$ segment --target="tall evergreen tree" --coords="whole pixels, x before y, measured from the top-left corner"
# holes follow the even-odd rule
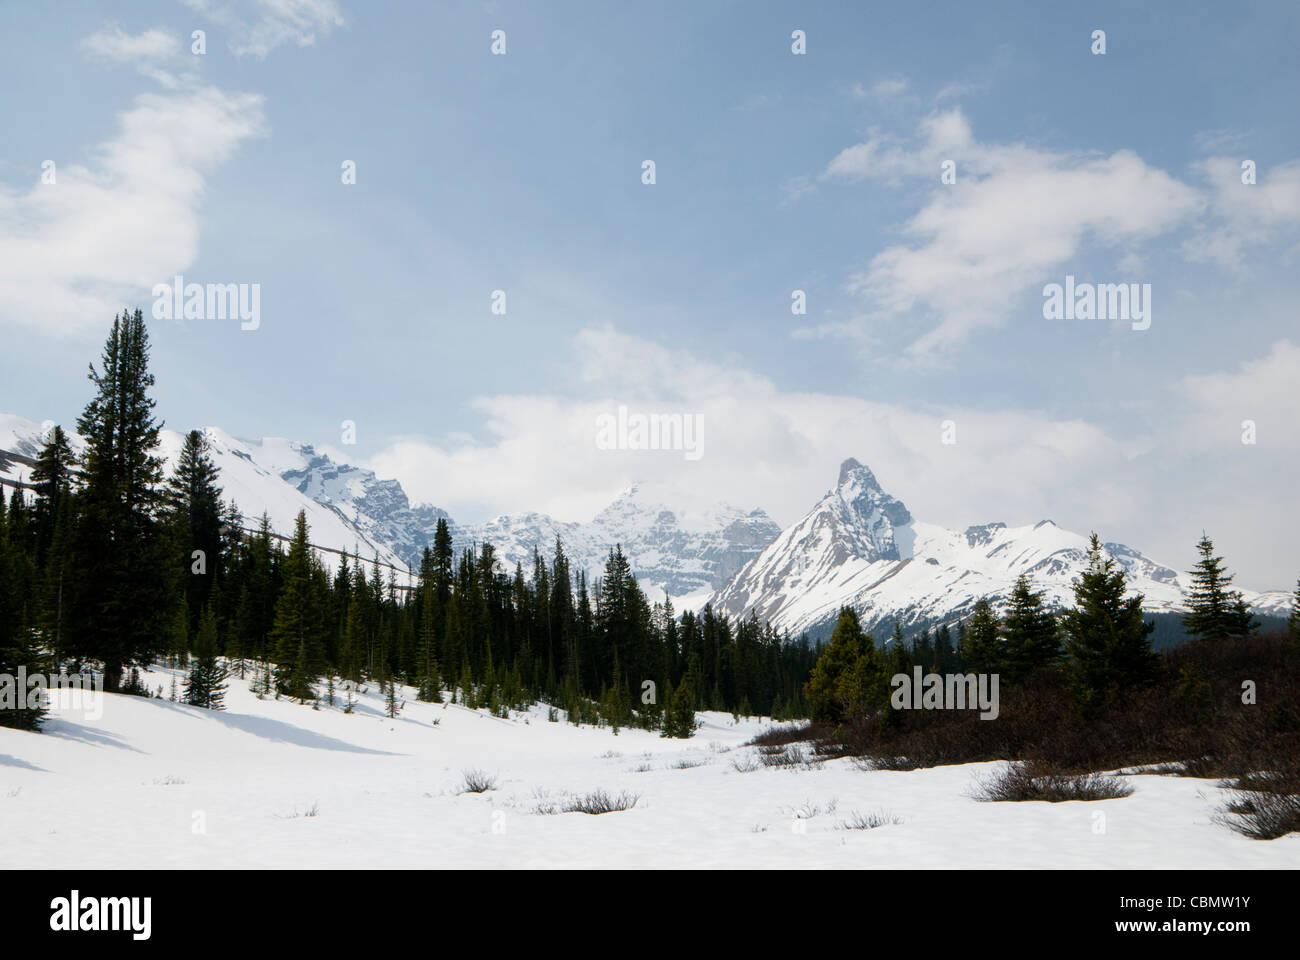
[[[31,471],[30,482],[35,495],[33,506],[35,529],[35,560],[38,567],[43,567],[61,517],[70,507],[67,496],[70,491],[75,469],[75,459],[71,451],[67,436],[60,426],[56,425],[51,429]]]
[[[1057,663],[1062,654],[1059,632],[1055,615],[1045,606],[1042,593],[1032,590],[1027,576],[1021,575],[1016,582],[1002,626],[1004,655],[1002,668],[1008,682],[1018,682],[1040,667]]]
[[[1219,641],[1229,638],[1250,635],[1257,626],[1240,592],[1228,589],[1234,577],[1226,572],[1222,558],[1214,555],[1214,544],[1204,532],[1197,546],[1200,558],[1193,568],[1191,589],[1188,601],[1189,612],[1183,619],[1184,627],[1196,639]]]
[[[1288,631],[1292,640],[1300,644],[1300,580],[1298,580],[1296,589],[1293,598],[1292,606],[1288,618]]]
[[[941,624],[937,629],[935,635],[935,652],[934,656],[936,672],[946,674],[956,668],[956,655],[951,636],[951,632],[947,624]]]
[[[217,660],[218,632],[215,614],[209,606],[201,618],[195,644],[195,659],[187,676],[184,687],[184,703],[214,710],[223,709],[227,669]]]
[[[187,607],[191,613],[190,630],[197,629],[199,616],[206,607],[223,565],[223,529],[226,513],[218,480],[218,470],[211,458],[208,441],[200,430],[192,430],[186,435],[172,475],[167,482],[165,494],[180,555],[179,568]]]
[[[1075,581],[1076,608],[1063,612],[1061,623],[1068,657],[1067,668],[1072,692],[1081,707],[1091,710],[1115,694],[1147,686],[1157,678],[1160,665],[1149,640],[1155,624],[1143,621],[1142,594],[1127,596],[1126,573],[1112,558],[1104,554],[1096,533],[1090,539],[1087,570]]]
[[[884,701],[887,689],[883,660],[871,636],[864,632],[856,612],[846,606],[841,611],[830,639],[818,658],[804,689],[814,721],[834,723],[863,716]]]
[[[0,497],[0,727],[33,730],[38,728],[45,714],[45,702],[38,689],[34,694],[26,685],[18,683],[20,673],[32,674],[46,672],[44,659],[36,648],[21,611],[22,599],[18,578],[14,575],[19,560],[17,546],[12,540],[2,494]]]
[[[959,653],[968,669],[983,673],[998,673],[1002,670],[1004,653],[1000,624],[988,598],[981,598],[976,602],[972,615],[964,622]]]
[[[322,645],[324,625],[313,578],[317,562],[310,547],[308,526],[305,511],[300,511],[295,522],[295,531],[284,564],[284,586],[277,603],[271,638],[275,646],[274,658],[278,666],[276,679],[280,692],[303,702],[315,698],[314,684],[318,682],[325,669]]]
[[[154,400],[148,395],[155,381],[148,369],[149,342],[141,311],[116,317],[103,353],[100,370],[89,370],[97,391],[78,421],[78,430],[86,443],[78,473],[80,510],[73,534],[68,631],[63,646],[68,655],[98,660],[103,663],[105,691],[117,692],[125,667],[146,664],[165,648],[167,619],[172,606],[165,566],[167,560],[165,539],[159,536],[162,461],[157,451],[161,424],[153,416]]]
[[[39,581],[38,593],[33,596],[32,606],[40,631],[47,639],[52,662],[58,662],[65,625],[65,583],[68,572],[69,542],[75,511],[72,489],[75,467],[75,460],[64,432],[57,424],[50,431],[31,474],[35,497],[32,510],[34,522],[34,572]]]
[[[672,738],[688,738],[694,735],[695,727],[695,715],[690,691],[684,678],[679,682],[665,713],[661,736]]]

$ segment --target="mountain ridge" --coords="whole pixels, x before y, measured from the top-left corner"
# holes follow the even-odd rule
[[[884,491],[870,469],[851,457],[841,464],[837,483],[805,515],[790,526],[710,600],[717,611],[740,617],[754,615],[792,633],[824,633],[844,605],[856,609],[868,630],[886,624],[913,629],[963,618],[981,597],[989,597],[996,607],[1003,605],[1020,573],[1027,575],[1053,608],[1073,606],[1072,580],[1086,568],[1088,543],[1085,537],[1063,529],[1050,519],[1014,528],[1001,521],[972,525],[960,532],[914,519],[903,503]],[[1144,607],[1151,613],[1186,610],[1187,576],[1121,543],[1105,542],[1102,549],[1129,573],[1130,588],[1144,594]],[[1261,615],[1284,614],[1291,596],[1281,591],[1241,591]]]

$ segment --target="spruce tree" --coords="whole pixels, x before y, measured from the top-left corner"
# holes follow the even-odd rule
[[[972,615],[964,622],[959,653],[963,662],[968,669],[981,673],[1000,673],[1003,665],[1004,654],[1000,623],[988,598],[981,598],[976,602]]]
[[[1185,628],[1195,639],[1217,641],[1252,634],[1257,626],[1240,592],[1228,589],[1234,577],[1226,572],[1222,558],[1214,555],[1214,545],[1204,532],[1196,548],[1201,558],[1193,568],[1191,589],[1188,600],[1189,612],[1182,620]]]
[[[1300,643],[1300,580],[1298,580],[1296,589],[1293,598],[1292,606],[1288,618],[1288,631],[1291,638],[1295,643]]]
[[[210,606],[202,616],[195,644],[195,660],[187,676],[184,688],[184,703],[214,710],[223,709],[227,670],[217,659],[218,632],[215,614]]]
[[[197,629],[199,616],[208,603],[224,562],[222,541],[226,512],[218,479],[218,470],[211,458],[207,439],[201,431],[193,430],[186,435],[172,475],[167,481],[165,495],[178,554],[178,570],[188,609],[191,613],[190,630]]]
[[[390,678],[388,681],[387,690],[385,701],[385,713],[390,719],[396,717],[400,712],[404,702],[399,700],[396,689],[396,681]]]
[[[166,540],[159,534],[161,503],[162,458],[157,454],[161,424],[153,417],[154,401],[148,394],[155,381],[148,369],[149,341],[141,311],[116,317],[105,346],[99,371],[92,366],[89,376],[97,391],[77,422],[86,446],[79,465],[79,516],[73,532],[69,583],[68,626],[63,646],[67,656],[99,660],[103,665],[105,691],[118,691],[124,670],[133,664],[146,665],[164,650],[168,614],[173,608],[166,569]]]
[[[1021,575],[1014,586],[1009,606],[1002,625],[1004,657],[1003,670],[1009,682],[1018,682],[1040,667],[1057,663],[1062,654],[1059,632],[1055,615],[1045,606],[1042,593],[1032,590],[1027,576]]]
[[[28,730],[37,730],[46,713],[46,702],[42,693],[17,682],[21,671],[28,675],[48,672],[48,664],[38,647],[31,632],[23,622],[21,610],[22,600],[14,573],[18,563],[18,554],[10,534],[3,503],[0,496],[0,727]]]
[[[68,499],[75,472],[75,461],[66,434],[60,426],[56,425],[51,429],[31,471],[30,482],[35,495],[32,509],[35,528],[35,561],[39,569],[43,567],[61,521],[65,521],[71,506]]]
[[[830,639],[818,658],[803,689],[810,706],[812,719],[817,722],[835,723],[863,716],[884,701],[887,688],[883,662],[872,637],[863,631],[856,613],[852,608],[845,607],[841,611]]]
[[[950,630],[947,624],[941,624],[937,629],[935,634],[934,653],[935,669],[937,673],[946,674],[954,668],[956,661],[956,657]]]
[[[661,736],[671,738],[688,738],[694,735],[695,727],[695,715],[690,691],[684,678],[679,682],[665,713]]]
[[[279,692],[302,702],[315,699],[314,687],[324,672],[323,637],[324,630],[322,613],[313,580],[316,562],[311,549],[305,511],[300,511],[295,522],[295,532],[284,562],[284,585],[277,603],[271,638],[275,645],[276,679]]]
[[[905,674],[910,676],[914,658],[908,650],[899,624],[895,623],[893,634],[889,645],[886,672],[890,677],[900,674]]]
[[[1076,607],[1061,614],[1061,624],[1068,660],[1066,665],[1071,689],[1077,703],[1086,710],[1099,707],[1114,695],[1151,685],[1158,676],[1161,663],[1151,647],[1150,637],[1155,624],[1143,621],[1142,594],[1127,596],[1126,573],[1114,560],[1104,554],[1096,533],[1090,539],[1087,569],[1075,582]]]

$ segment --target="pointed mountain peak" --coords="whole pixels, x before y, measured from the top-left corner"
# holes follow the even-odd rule
[[[911,522],[912,518],[903,503],[885,492],[870,469],[853,458],[848,458],[841,464],[837,486],[834,494],[861,514],[865,515],[880,511],[892,524],[903,524]]]
[[[841,488],[849,484],[879,488],[877,481],[871,471],[854,458],[849,457],[840,465],[837,487]]]

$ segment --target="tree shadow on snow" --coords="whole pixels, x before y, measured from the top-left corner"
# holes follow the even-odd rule
[[[40,772],[48,772],[46,769],[30,762],[7,754],[0,754],[0,766],[10,766]]]
[[[139,753],[146,753],[129,744],[117,734],[110,731],[95,728],[58,717],[46,719],[42,728],[45,735],[96,745],[109,746]]]
[[[214,721],[231,728],[271,741],[318,749],[377,755],[398,756],[402,754],[362,747],[288,723],[263,717],[231,713],[226,711],[209,711],[202,708],[190,707],[168,701],[156,700],[151,702],[157,706],[175,710],[193,718]]]

